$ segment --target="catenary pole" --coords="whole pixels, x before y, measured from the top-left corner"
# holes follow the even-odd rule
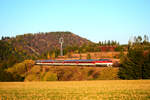
[[[59,37],[60,49],[60,56],[63,56],[63,46],[64,40],[62,36],[60,39]]]

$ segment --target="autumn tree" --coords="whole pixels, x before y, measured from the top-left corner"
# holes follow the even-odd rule
[[[91,56],[89,52],[87,55],[87,59],[91,59]]]
[[[23,80],[26,76],[29,71],[30,71],[34,64],[34,61],[30,60],[26,60],[20,63],[17,63],[11,67],[7,69],[7,72],[12,74],[14,79],[17,80],[23,81]],[[17,78],[19,75],[20,78],[19,79]]]
[[[48,51],[47,55],[47,59],[50,59],[50,55]]]
[[[56,56],[55,52],[52,52],[51,57],[53,59],[57,58],[56,57]]]
[[[81,53],[79,59],[82,59],[82,56]]]

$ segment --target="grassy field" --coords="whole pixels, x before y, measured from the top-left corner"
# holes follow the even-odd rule
[[[100,81],[75,81],[55,82],[1,82],[0,85],[0,100],[149,100],[150,98],[150,80],[102,80]]]

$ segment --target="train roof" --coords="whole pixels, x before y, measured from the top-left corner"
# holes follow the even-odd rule
[[[63,60],[66,61],[98,61],[94,59],[81,59],[79,60]]]
[[[68,62],[81,61],[81,62],[83,61],[87,62],[85,61],[108,61],[109,60],[110,62],[110,59],[81,59],[79,60],[36,60],[36,62]]]
[[[112,59],[99,59],[99,61],[108,61],[109,60],[110,61]]]

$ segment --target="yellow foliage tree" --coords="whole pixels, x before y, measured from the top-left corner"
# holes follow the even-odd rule
[[[68,52],[67,55],[69,59],[70,57],[71,59],[73,52]]]
[[[47,55],[47,59],[50,59],[50,55],[48,51]]]
[[[51,55],[52,59],[55,59],[56,57],[56,55],[54,51]]]
[[[7,69],[6,71],[12,73],[12,74],[16,74],[22,77],[26,76],[25,75],[31,68],[34,64],[34,61],[32,60],[26,60],[20,63],[15,64],[13,67]]]

